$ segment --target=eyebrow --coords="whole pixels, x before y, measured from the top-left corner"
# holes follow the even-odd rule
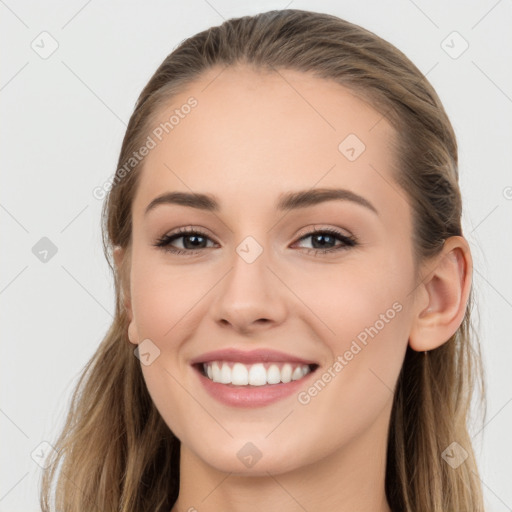
[[[336,200],[349,201],[364,207],[378,215],[377,209],[365,198],[349,190],[343,189],[320,188],[286,193],[281,195],[276,206],[277,210],[286,211],[313,206],[328,201]],[[218,200],[214,195],[198,193],[176,192],[169,192],[161,195],[152,200],[150,204],[146,207],[145,215],[157,206],[164,204],[175,204],[212,212],[220,212],[220,204]]]

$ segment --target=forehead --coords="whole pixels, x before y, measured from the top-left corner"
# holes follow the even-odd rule
[[[160,108],[152,122],[154,126],[149,131],[156,145],[144,159],[142,173],[133,207],[134,214],[140,213],[156,195],[172,190],[215,194],[226,208],[240,209],[272,207],[281,193],[312,188],[342,187],[364,196],[383,210],[392,202],[403,202],[403,195],[393,183],[392,174],[396,156],[391,144],[396,133],[384,116],[348,89],[334,82],[303,73],[289,70],[263,71],[245,67],[211,69]],[[197,101],[193,108],[184,107],[191,96]]]

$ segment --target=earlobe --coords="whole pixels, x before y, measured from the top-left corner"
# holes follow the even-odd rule
[[[409,344],[414,351],[427,351],[437,348],[450,339],[460,326],[464,317],[471,287],[472,260],[468,242],[462,236],[455,236],[447,239],[441,253],[436,257],[434,266],[417,291],[424,296],[424,300],[418,306],[413,322],[409,339]]]
[[[118,270],[119,269],[120,269],[122,261],[124,256],[125,250],[123,247],[119,246],[115,246],[113,250],[113,256],[115,264]]]
[[[129,321],[128,330],[128,339],[132,344],[137,345],[138,345],[139,341],[138,340],[138,335],[135,322],[133,318]]]

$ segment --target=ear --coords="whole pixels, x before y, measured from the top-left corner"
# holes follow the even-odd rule
[[[450,339],[460,326],[464,317],[471,287],[472,277],[472,259],[468,242],[461,236],[454,236],[447,239],[441,253],[428,263],[431,268],[418,289],[413,322],[409,339],[409,344],[414,351],[426,351],[435,349]]]
[[[129,288],[129,278],[128,280],[129,266],[130,262],[124,260],[129,256],[126,249],[117,245],[113,251],[113,255],[115,264],[120,280],[122,301],[127,314],[129,324],[128,327],[128,337],[130,342],[137,345],[138,343],[138,336],[134,319]]]

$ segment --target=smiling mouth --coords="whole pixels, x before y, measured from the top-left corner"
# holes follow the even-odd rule
[[[286,384],[290,382],[299,380],[318,369],[318,364],[306,364],[279,362],[262,362],[251,364],[245,364],[240,362],[224,361],[208,361],[210,362],[194,364],[194,367],[205,377],[211,381],[230,386],[244,386],[248,387]]]

